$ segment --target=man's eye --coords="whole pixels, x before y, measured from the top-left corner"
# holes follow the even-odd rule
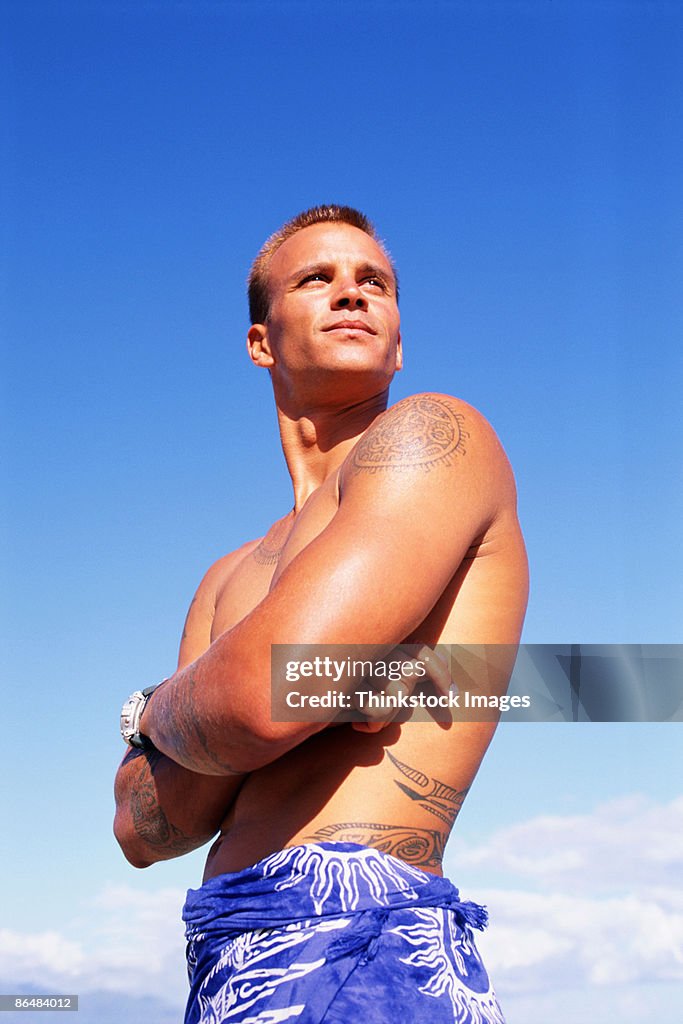
[[[325,276],[321,273],[312,273],[305,276],[300,283],[304,284],[310,281],[324,281],[326,280]]]
[[[364,283],[376,286],[383,290],[386,290],[386,286],[382,278],[375,277],[366,278]]]

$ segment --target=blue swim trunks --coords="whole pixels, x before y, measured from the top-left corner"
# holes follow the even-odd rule
[[[448,880],[424,872],[375,849],[349,843],[324,843],[287,848],[240,872],[216,876],[197,890],[189,891],[183,914],[188,942],[188,966],[191,990],[184,1024],[279,1024],[286,1021],[306,1024],[506,1024],[473,939],[472,929],[485,927],[486,911],[474,903],[461,901],[457,890]]]

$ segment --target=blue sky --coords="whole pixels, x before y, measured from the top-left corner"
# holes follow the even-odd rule
[[[456,393],[482,410],[494,424],[515,467],[533,580],[525,637],[528,642],[680,643],[683,578],[681,443],[683,17],[679,4],[663,2],[340,3],[9,2],[2,4],[0,155],[8,184],[0,200],[2,282],[3,534],[6,708],[15,726],[7,736],[2,848],[9,885],[3,923],[9,949],[26,951],[13,967],[15,983],[50,976],[51,933],[83,947],[56,977],[100,992],[114,984],[85,954],[100,949],[117,959],[115,913],[134,892],[168,929],[166,896],[198,882],[198,856],[137,874],[123,862],[110,836],[111,779],[120,751],[116,716],[127,693],[172,671],[185,609],[200,577],[215,558],[260,532],[291,506],[268,383],[247,361],[244,283],[250,261],[265,236],[297,210],[324,200],[356,204],[374,219],[400,268],[406,368],[394,385],[393,398],[426,389]],[[495,849],[504,829],[554,815],[586,831],[610,831],[614,801],[633,800],[624,816],[638,833],[662,807],[675,823],[681,762],[678,726],[514,727],[501,730],[459,826],[452,874],[488,891],[528,891],[529,878],[492,869],[482,848]],[[585,976],[553,1012],[558,1024],[572,1021],[586,998],[599,1008],[617,974]],[[534,1024],[534,959],[525,961],[532,988],[520,994],[498,951],[513,1024]],[[665,974],[631,972],[667,1005]],[[94,904],[111,924],[109,940],[85,920]],[[599,910],[608,898],[598,870],[591,894]],[[617,856],[619,832],[595,853],[595,859]],[[682,912],[669,903],[662,912],[676,935]],[[176,968],[161,962],[156,996]],[[549,893],[563,879],[544,874]]]

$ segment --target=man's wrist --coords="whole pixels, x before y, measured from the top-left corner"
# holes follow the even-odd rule
[[[162,682],[150,688],[140,714],[139,721],[139,732],[141,737],[149,745],[149,749],[158,750],[151,736],[154,726],[154,714],[150,706],[153,702],[153,696],[167,680],[163,680]]]
[[[121,714],[120,725],[122,737],[129,746],[145,751],[151,751],[156,749],[154,743],[146,730],[151,725],[148,715],[143,725],[143,717],[151,697],[161,684],[157,684],[141,690],[135,691],[124,704]]]

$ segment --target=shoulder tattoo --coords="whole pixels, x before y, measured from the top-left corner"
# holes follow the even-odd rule
[[[451,464],[455,455],[466,455],[465,442],[469,435],[464,429],[464,414],[454,412],[449,400],[437,396],[417,395],[402,401],[382,415],[369,429],[357,445],[353,455],[353,466],[356,472],[367,471],[372,473],[390,468],[422,467],[428,470],[440,463]]]

